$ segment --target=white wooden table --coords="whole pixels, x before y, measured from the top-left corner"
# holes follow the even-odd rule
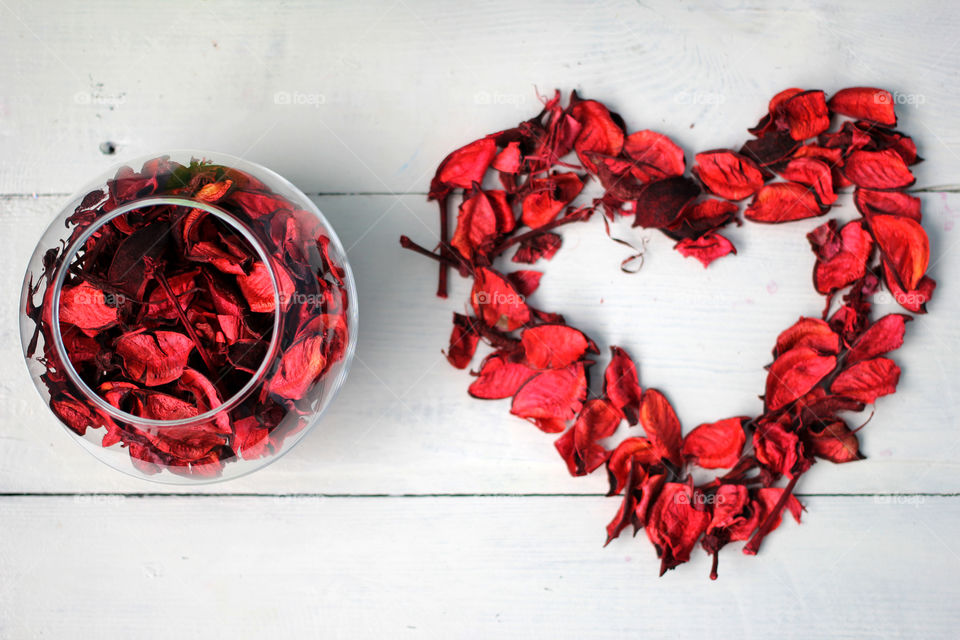
[[[960,158],[958,14],[953,3],[728,2],[715,6],[660,2],[369,2],[341,3],[209,1],[149,3],[0,0],[0,477],[0,638],[415,637],[629,637],[665,633],[685,637],[956,637],[960,591],[960,431],[958,427],[960,224]],[[906,346],[895,355],[904,372],[898,394],[881,400],[862,440],[868,461],[844,466],[817,464],[797,488],[808,508],[804,524],[785,523],[752,559],[729,549],[721,559],[719,582],[709,582],[706,554],[658,580],[656,556],[646,540],[621,539],[603,549],[603,527],[617,507],[600,472],[586,479],[569,478],[548,437],[507,414],[505,403],[471,401],[464,392],[470,378],[441,359],[451,311],[462,308],[466,288],[459,282],[446,302],[432,297],[435,266],[397,247],[401,232],[433,245],[437,218],[424,193],[437,162],[454,146],[525,119],[537,110],[534,89],[576,88],[615,107],[633,129],[655,128],[673,137],[689,151],[739,144],[771,95],[788,85],[833,90],[859,84],[884,86],[902,97],[901,122],[927,160],[916,168],[931,240],[937,292],[930,314],[911,325]],[[353,373],[327,418],[287,457],[257,474],[225,484],[183,490],[130,479],[100,464],[70,440],[37,396],[21,362],[17,307],[23,270],[34,245],[69,193],[118,160],[177,146],[225,151],[272,167],[315,198],[346,244],[360,290],[361,336]],[[653,234],[641,275],[620,275],[619,256],[597,221],[571,228],[537,295],[539,306],[563,312],[602,344],[623,344],[640,359],[642,383],[666,390],[687,429],[704,420],[755,411],[775,333],[797,317],[821,309],[808,279],[813,258],[802,235],[820,221],[771,228],[747,224],[734,233],[740,253],[703,270]]]

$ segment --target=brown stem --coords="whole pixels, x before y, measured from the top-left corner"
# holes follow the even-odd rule
[[[172,289],[163,273],[155,270],[154,274],[174,308],[180,320],[197,349],[202,359],[208,370],[208,373],[212,375],[215,371],[212,360],[185,314],[175,293]]]
[[[440,266],[459,268],[459,263],[451,257],[442,253],[437,254],[425,248],[411,240],[408,236],[403,235],[399,238],[401,247],[408,249],[437,261],[442,265]]]
[[[440,212],[440,256],[449,257],[446,247],[449,235],[448,228],[448,219],[447,204],[448,196],[445,196],[438,201]],[[437,296],[443,298],[447,297],[448,264],[442,261],[439,266],[439,272]]]

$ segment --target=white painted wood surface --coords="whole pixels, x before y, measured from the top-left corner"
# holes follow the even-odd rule
[[[0,15],[0,331],[0,638],[257,636],[614,637],[670,632],[687,636],[955,637],[960,497],[960,443],[958,434],[960,198],[943,187],[960,183],[957,38],[960,21],[951,3],[762,3],[496,2],[477,5],[389,0],[381,3],[101,2],[76,4],[2,0]],[[461,282],[446,302],[432,298],[434,268],[396,245],[400,232],[432,245],[437,214],[422,196],[436,164],[452,146],[526,118],[537,108],[533,88],[573,87],[613,105],[633,128],[657,128],[693,151],[738,143],[772,94],[790,84],[834,90],[850,84],[879,84],[901,96],[901,127],[915,137],[926,162],[917,167],[918,186],[937,188],[922,195],[938,290],[929,315],[910,325],[906,346],[895,354],[904,371],[898,394],[880,401],[862,439],[868,461],[845,466],[818,464],[798,487],[809,507],[803,526],[788,524],[770,538],[757,559],[727,552],[717,584],[708,582],[705,556],[657,581],[653,552],[645,540],[623,540],[601,550],[603,526],[615,508],[601,476],[570,479],[546,435],[507,415],[506,403],[472,401],[464,394],[469,375],[451,370],[439,354],[449,332],[449,315],[466,300]],[[17,336],[17,306],[23,267],[42,231],[71,192],[116,160],[174,147],[213,148],[268,165],[312,195],[347,245],[360,292],[361,339],[354,371],[327,419],[284,459],[255,475],[225,484],[186,490],[127,479],[77,448],[48,413],[26,377]],[[642,382],[666,390],[687,429],[706,419],[756,411],[772,340],[794,317],[819,311],[809,280],[812,258],[802,233],[817,223],[736,229],[737,255],[703,269],[651,234],[645,268],[635,277],[618,273],[619,254],[596,221],[570,229],[535,298],[541,307],[562,311],[602,345],[624,344],[640,359]],[[108,140],[118,147],[113,157],[99,151]]]

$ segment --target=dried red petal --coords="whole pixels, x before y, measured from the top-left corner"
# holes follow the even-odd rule
[[[545,324],[525,329],[521,335],[521,343],[527,366],[537,369],[562,369],[581,359],[588,350],[596,350],[593,344],[580,330],[561,324]]]
[[[853,183],[859,187],[870,189],[883,190],[900,189],[911,185],[915,182],[915,178],[901,156],[894,150],[887,149],[878,151],[857,150],[850,154],[846,160],[843,170],[844,175]]]
[[[497,155],[492,162],[492,167],[497,170],[504,173],[513,174],[520,171],[522,160],[519,141],[512,141],[502,150]]]
[[[575,423],[555,443],[556,448],[567,464],[570,474],[574,476],[585,475],[592,472],[606,461],[608,453],[606,449],[597,443],[598,440],[612,436],[623,417],[614,406],[604,399],[595,398],[584,403]]]
[[[793,477],[801,474],[808,468],[810,463],[805,459],[803,446],[796,433],[786,431],[779,422],[760,422],[754,435],[754,455],[761,464],[773,474]]]
[[[767,410],[776,410],[792,402],[806,393],[832,371],[836,364],[836,359],[833,355],[821,356],[813,349],[806,347],[799,347],[788,350],[778,357],[770,367],[766,383],[765,402]]]
[[[687,177],[673,177],[652,182],[644,186],[636,198],[636,211],[633,226],[639,226],[662,229],[674,224],[685,207],[699,195],[700,189],[696,182]]]
[[[325,351],[325,342],[323,332],[311,332],[303,333],[283,354],[279,366],[267,384],[266,391],[278,397],[290,400],[298,400],[304,397],[307,391],[324,371],[327,363]]]
[[[851,347],[844,362],[849,365],[887,353],[902,346],[905,332],[905,324],[913,318],[900,314],[888,314],[877,320],[861,335]]]
[[[866,217],[883,214],[899,215],[913,219],[919,223],[921,219],[921,199],[900,191],[878,191],[867,189],[857,188],[854,192],[854,201],[858,211]]]
[[[826,208],[822,207],[812,189],[801,184],[793,182],[779,182],[766,185],[755,195],[751,203],[744,211],[744,217],[755,222],[774,223],[785,222],[819,216],[826,212]]]
[[[660,575],[684,562],[688,561],[692,550],[710,521],[710,514],[695,507],[698,495],[691,486],[681,483],[666,483],[650,511],[646,529],[649,540],[653,543],[661,560]]]
[[[679,216],[665,231],[670,237],[696,239],[709,232],[714,231],[734,220],[739,208],[736,203],[720,199],[708,198],[702,200],[691,202],[684,208]]]
[[[808,234],[808,239],[817,257],[814,273],[814,282],[817,292],[827,295],[862,278],[866,272],[866,267],[873,250],[873,239],[859,220],[847,223],[838,234],[836,230],[836,221],[831,220]]]
[[[535,178],[530,181],[531,192],[522,200],[522,220],[528,227],[536,228],[553,221],[557,216],[583,189],[583,183],[575,173],[560,173],[544,179]]]
[[[868,218],[868,225],[874,236],[884,259],[885,265],[892,270],[896,277],[898,285],[907,290],[915,289],[926,271],[929,261],[929,243],[927,235],[922,226],[913,219],[894,215],[878,215]]]
[[[450,338],[448,350],[445,355],[450,364],[457,368],[462,369],[467,367],[474,356],[480,337],[476,332],[470,319],[462,314],[453,313],[453,327]]]
[[[738,201],[756,193],[764,184],[763,174],[752,160],[732,150],[721,149],[699,153],[695,157],[693,172],[709,191],[725,199]]]
[[[622,440],[611,453],[607,461],[607,469],[610,485],[609,496],[619,494],[627,484],[629,469],[631,464],[636,464],[645,467],[653,465],[659,462],[660,458],[651,442],[647,438],[639,437],[633,437]]]
[[[466,260],[471,260],[480,247],[498,234],[498,220],[492,204],[486,193],[481,190],[476,190],[472,196],[464,200],[459,209],[457,225],[450,243]]]
[[[117,309],[107,305],[105,295],[103,291],[83,281],[79,285],[72,287],[62,287],[59,312],[61,322],[76,326],[85,334],[92,337],[104,329],[115,324],[117,320]]]
[[[194,343],[185,335],[170,331],[157,331],[153,333],[127,333],[116,340],[116,352],[123,361],[125,369],[131,380],[136,380],[148,386],[155,386],[172,382],[180,377],[186,365],[189,354],[194,347]]]
[[[859,119],[864,119],[884,125],[894,126],[897,121],[895,112],[893,96],[887,90],[865,87],[852,87],[840,90],[832,96],[828,104],[830,110],[840,114]]]
[[[619,155],[624,144],[624,133],[622,127],[615,122],[607,108],[602,104],[593,100],[584,100],[575,103],[570,110],[570,116],[580,123],[581,128],[574,143],[574,147],[581,162],[590,172],[596,172],[596,167],[588,156],[587,152],[596,152],[612,156]]]
[[[801,141],[816,136],[829,128],[830,119],[824,92],[819,90],[812,90],[799,93],[785,100],[778,106],[777,111],[781,114],[791,136],[794,140]]]
[[[470,386],[468,391],[471,396],[482,399],[500,399],[510,397],[517,393],[521,386],[538,372],[521,363],[511,360],[505,354],[497,352],[487,357],[482,364],[477,378]]]
[[[560,247],[563,239],[557,234],[550,232],[545,232],[521,242],[518,249],[511,260],[520,263],[533,264],[541,258],[550,260]]]
[[[813,188],[820,202],[825,205],[831,205],[838,199],[833,187],[832,173],[830,166],[824,162],[814,158],[802,157],[792,159],[781,172],[781,176],[785,179],[803,184]]]
[[[505,331],[512,331],[526,324],[530,319],[530,311],[524,299],[502,275],[486,267],[480,267],[476,272],[471,297],[471,303],[476,314],[487,326]]]
[[[746,437],[742,426],[743,418],[737,417],[699,425],[684,438],[682,448],[683,457],[694,462],[700,467],[709,469],[733,467],[741,457]]]
[[[275,297],[269,269],[262,261],[256,261],[247,275],[237,276],[237,283],[251,310],[258,313],[271,313],[275,310],[277,302]],[[278,264],[274,264],[274,272],[277,278],[280,291],[281,307],[289,306],[295,291],[295,286],[290,276],[283,267]]]
[[[840,348],[840,338],[832,329],[828,323],[818,318],[800,317],[798,321],[790,327],[779,334],[773,353],[774,357],[778,357],[791,349],[799,347],[809,348],[821,355],[836,355]]]
[[[643,394],[639,415],[640,422],[646,435],[653,444],[658,454],[667,459],[679,468],[682,464],[681,452],[682,444],[681,428],[680,423],[672,407],[666,397],[656,389],[647,389]]]
[[[608,397],[614,406],[623,413],[630,425],[637,424],[642,396],[637,370],[633,361],[625,350],[616,346],[610,346],[612,358],[604,373],[604,395]]]
[[[584,367],[583,363],[576,363],[566,368],[543,371],[524,383],[514,397],[511,407],[511,413],[524,418],[551,419],[564,421],[573,419],[580,410],[583,401],[586,397],[587,389]]]
[[[631,169],[636,178],[646,181],[661,179],[667,177],[683,175],[685,168],[684,151],[668,137],[662,134],[649,130],[641,130],[626,136],[623,147],[623,154],[635,162]]]
[[[837,419],[825,424],[818,424],[816,430],[810,429],[810,442],[812,451],[815,456],[837,463],[851,462],[865,458],[859,451],[859,442],[855,433],[851,431],[844,421]]]
[[[452,152],[441,163],[431,183],[429,197],[433,199],[442,199],[454,188],[468,189],[475,183],[482,183],[483,177],[494,158],[497,146],[494,139],[487,137],[470,143]]]
[[[543,275],[543,272],[532,270],[519,270],[506,274],[508,279],[521,296],[528,297],[534,293],[539,286],[540,281]]]
[[[731,253],[736,253],[736,248],[726,237],[717,233],[707,233],[695,239],[687,238],[683,239],[674,246],[684,257],[693,257],[700,261],[705,269],[715,260]]]
[[[895,392],[900,374],[900,369],[892,360],[882,357],[859,362],[846,369],[835,379],[830,388],[831,392],[865,403],[873,403],[878,397]]]

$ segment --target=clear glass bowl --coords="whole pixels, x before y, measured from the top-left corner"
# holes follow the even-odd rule
[[[346,379],[355,349],[358,323],[354,280],[345,253],[333,229],[314,204],[292,184],[266,168],[225,154],[172,150],[113,168],[72,197],[43,235],[28,265],[21,300],[21,338],[27,367],[40,394],[70,434],[101,461],[132,475],[166,483],[202,483],[237,477],[265,466],[293,447],[318,420]]]

